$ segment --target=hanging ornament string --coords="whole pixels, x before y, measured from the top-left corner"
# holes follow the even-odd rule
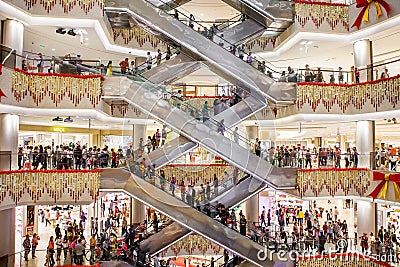
[[[96,3],[103,12],[105,0],[60,0],[59,4],[60,4],[63,9],[63,13],[67,14],[73,10],[77,5],[87,14],[92,10]],[[57,0],[40,0],[40,4],[45,10],[48,14],[53,8],[53,7],[57,5]],[[28,10],[32,8],[37,4],[37,0],[24,0],[25,4],[28,9]]]
[[[262,49],[263,50],[265,50],[267,48],[268,44],[272,44],[272,48],[274,48],[276,43],[277,37],[275,36],[272,37],[261,37],[247,43],[246,44],[247,49],[249,50],[253,50],[253,49],[256,45]]]
[[[316,2],[312,2],[301,0],[295,0],[295,16],[298,22],[303,28],[309,20],[312,20],[317,28],[318,28],[322,25],[323,21],[327,22],[333,30],[341,22],[344,27],[349,31],[349,22],[348,5],[339,3]]]
[[[307,191],[311,191],[314,196],[318,196],[325,189],[327,190],[330,196],[334,196],[341,190],[346,195],[348,195],[352,189],[360,196],[364,196],[366,193],[370,185],[371,173],[368,169],[360,168],[347,168],[343,169],[335,168],[322,168],[320,169],[302,169],[298,171],[298,176],[297,180],[299,193],[303,197]]]
[[[129,44],[134,38],[136,42],[141,48],[145,43],[150,43],[153,48],[156,48],[161,45],[166,47],[166,44],[156,37],[139,27],[135,27],[132,29],[123,29],[113,28],[113,32],[114,40],[115,42],[120,35],[123,39],[125,45]]]
[[[360,111],[369,101],[377,112],[383,101],[387,100],[394,109],[400,100],[400,75],[398,75],[393,77],[380,79],[363,83],[353,84],[327,84],[311,82],[307,83],[297,83],[297,101],[298,109],[302,109],[305,104],[309,104],[314,112],[321,103],[329,112],[336,103],[343,113],[351,106]]]
[[[48,95],[57,107],[65,97],[69,98],[75,106],[78,106],[83,99],[89,99],[94,107],[98,104],[101,98],[104,77],[100,75],[81,75],[65,74],[43,73],[34,73],[23,71],[19,69],[14,69],[12,76],[12,91],[16,100],[19,102],[29,95],[34,101],[37,107]]]
[[[357,29],[361,29],[360,28],[362,21],[368,22],[369,20],[369,13],[371,5],[374,4],[376,8],[377,12],[377,18],[378,18],[383,15],[382,8],[381,10],[381,5],[386,11],[387,15],[389,15],[391,8],[388,3],[384,0],[357,0],[356,3],[356,7],[358,8],[362,8],[362,9],[356,19],[352,27],[357,27]]]
[[[53,199],[55,203],[63,197],[68,196],[67,198],[75,203],[80,200],[82,196],[86,194],[90,196],[91,201],[95,201],[99,195],[100,183],[100,170],[42,170],[38,171],[32,170],[19,170],[17,171],[0,171],[0,204],[7,199],[10,198],[15,205],[18,205],[21,199],[25,199],[29,195],[30,200],[35,203],[40,200],[44,195],[48,195]]]

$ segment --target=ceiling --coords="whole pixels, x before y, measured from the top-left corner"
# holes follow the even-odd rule
[[[24,50],[37,53],[41,52],[42,54],[50,56],[50,55],[63,56],[67,54],[75,55],[80,54],[83,59],[101,60],[105,61],[112,60],[118,62],[126,57],[126,54],[109,51],[105,49],[97,34],[93,28],[83,28],[88,33],[84,35],[82,44],[79,36],[73,36],[66,34],[59,34],[55,32],[58,27],[46,26],[28,26],[25,27],[24,38]]]

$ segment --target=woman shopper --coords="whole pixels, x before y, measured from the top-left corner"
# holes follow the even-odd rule
[[[47,247],[47,266],[51,266],[50,267],[55,265],[54,256],[54,255],[55,249],[54,251],[55,246],[54,242],[54,238],[55,237],[51,236]]]

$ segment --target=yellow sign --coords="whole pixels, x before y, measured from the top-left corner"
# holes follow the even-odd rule
[[[53,131],[56,132],[65,132],[65,128],[63,127],[53,127]]]

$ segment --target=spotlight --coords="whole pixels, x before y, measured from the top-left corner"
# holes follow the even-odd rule
[[[63,120],[65,121],[63,122],[68,122],[72,123],[73,121],[73,119],[69,116]]]
[[[71,29],[66,33],[69,35],[74,36],[78,35],[73,31],[75,30]]]
[[[63,28],[58,28],[57,30],[56,28],[56,33],[61,34],[65,34],[66,32],[67,31]]]
[[[58,116],[54,118],[53,117],[52,121],[59,121],[59,122],[64,120]]]

